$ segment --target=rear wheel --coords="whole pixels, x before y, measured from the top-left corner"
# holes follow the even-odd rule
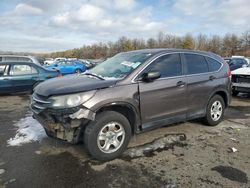
[[[210,100],[207,106],[206,113],[206,115],[204,119],[206,124],[212,126],[218,125],[223,119],[224,115],[225,107],[225,103],[223,99],[220,95],[214,95]]]
[[[127,118],[121,114],[117,112],[111,111],[101,112],[98,116],[97,114],[96,120],[92,122],[86,127],[84,135],[84,142],[88,150],[93,157],[99,160],[104,161],[108,161],[113,159],[119,156],[126,148],[129,142],[131,135],[131,127],[129,122]]]

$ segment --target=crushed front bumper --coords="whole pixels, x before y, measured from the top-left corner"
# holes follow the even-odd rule
[[[56,109],[50,108],[49,101],[35,94],[33,94],[31,101],[30,107],[33,112],[33,117],[43,126],[47,133],[49,133],[55,137],[67,141],[71,143],[78,143],[82,138],[82,134],[84,126],[90,121],[95,120],[95,113],[88,109],[82,106],[74,107],[75,108]]]

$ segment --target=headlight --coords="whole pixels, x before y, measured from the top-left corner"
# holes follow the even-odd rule
[[[67,108],[74,107],[78,106],[87,101],[94,96],[94,95],[96,91],[88,91],[90,92],[85,92],[81,93],[73,94],[68,95],[54,96],[50,98],[52,102],[52,107],[59,108]]]

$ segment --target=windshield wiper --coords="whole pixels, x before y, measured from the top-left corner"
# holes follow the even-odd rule
[[[88,75],[93,76],[101,80],[106,80],[104,78],[95,74],[91,73],[87,72],[89,73],[85,73],[82,75]]]

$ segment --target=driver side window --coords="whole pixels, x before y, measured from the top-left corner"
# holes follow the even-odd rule
[[[158,58],[154,61],[147,67],[146,68],[141,75],[145,73],[152,72],[160,72],[161,76],[161,78],[171,77],[178,76],[182,75],[182,68],[180,56],[179,54],[167,54],[169,55],[165,55]]]

